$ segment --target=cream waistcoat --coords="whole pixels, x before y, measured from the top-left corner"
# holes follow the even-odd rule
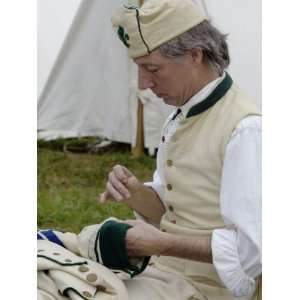
[[[220,185],[223,162],[226,146],[235,127],[244,118],[251,115],[259,115],[258,110],[233,83],[228,73],[225,78],[217,87],[207,99],[191,108],[186,119],[182,120],[179,127],[170,140],[165,158],[165,170],[166,186],[163,200],[166,205],[167,210],[162,219],[160,226],[163,231],[179,234],[199,236],[209,234],[215,229],[225,227],[220,211],[219,201]],[[209,299],[232,299],[226,291],[212,264],[202,263],[171,257],[159,257],[156,262],[156,266],[162,269],[178,272],[203,289],[203,285],[207,287],[206,292]],[[219,298],[215,295],[223,294]]]

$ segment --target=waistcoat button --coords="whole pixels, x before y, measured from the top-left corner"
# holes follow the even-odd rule
[[[167,166],[171,167],[173,165],[173,161],[171,160],[167,160]]]
[[[167,184],[167,190],[170,191],[172,190],[172,185],[171,184]]]

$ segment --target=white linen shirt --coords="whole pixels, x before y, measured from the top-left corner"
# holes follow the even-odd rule
[[[240,296],[251,297],[255,289],[255,279],[261,272],[261,116],[249,116],[240,121],[234,131],[226,148],[220,190],[220,211],[226,227],[214,230],[212,236],[212,250],[214,267],[225,286],[231,291],[234,296]],[[164,166],[164,158],[170,139],[175,132],[179,125],[179,121],[185,118],[190,108],[205,99],[225,77],[225,73],[207,85],[181,107],[181,113],[173,120],[174,113],[169,116],[163,128],[164,143],[160,143],[157,155],[157,168],[154,174],[152,182],[145,183],[145,185],[152,187],[161,198],[164,192],[165,183]]]

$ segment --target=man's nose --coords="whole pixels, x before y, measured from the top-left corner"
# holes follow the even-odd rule
[[[146,72],[140,71],[139,72],[138,81],[138,85],[139,89],[145,89],[150,88],[150,89],[154,87],[154,83],[150,75],[146,74]]]

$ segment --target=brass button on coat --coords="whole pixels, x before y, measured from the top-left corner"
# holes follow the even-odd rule
[[[83,291],[82,295],[83,293],[83,297],[84,296],[88,298],[91,298],[92,296],[92,294],[87,291]]]
[[[171,184],[167,184],[167,190],[170,191],[172,190],[172,185]]]
[[[98,278],[96,274],[92,273],[90,274],[88,274],[86,278],[89,282],[95,282]]]
[[[81,272],[85,272],[89,271],[89,268],[86,266],[82,265],[77,269]]]
[[[167,166],[169,167],[173,166],[173,161],[171,160],[167,160]]]

